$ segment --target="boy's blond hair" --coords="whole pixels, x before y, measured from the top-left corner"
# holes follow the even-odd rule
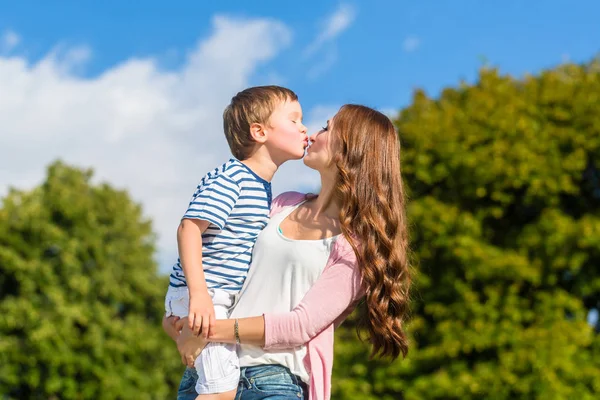
[[[273,85],[269,86],[259,86],[246,89],[238,93],[232,98],[230,103],[225,109],[223,115],[223,125],[226,138],[233,156],[240,160],[248,159],[255,143],[250,134],[250,126],[254,123],[267,124],[271,115],[279,104],[286,101],[297,101],[298,97],[292,90],[278,86]]]

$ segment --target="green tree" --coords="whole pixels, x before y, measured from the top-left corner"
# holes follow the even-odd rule
[[[520,79],[501,75],[496,69],[482,68],[477,83],[444,90],[436,100],[417,90],[410,106],[399,113],[396,123],[403,146],[402,162],[403,176],[410,190],[411,240],[418,272],[410,330],[413,341],[409,358],[389,364],[384,361],[368,361],[368,348],[357,344],[351,323],[337,333],[334,399],[595,399],[600,397],[600,325],[592,326],[587,322],[588,311],[600,308],[600,62],[596,60],[584,65],[565,65]]]
[[[79,170],[57,162],[49,167],[45,183],[31,191],[11,190],[0,207],[0,399],[163,399],[174,393],[178,370],[182,371],[174,344],[162,332],[160,325],[166,279],[158,275],[154,255],[154,238],[149,221],[143,218],[140,206],[132,202],[128,195],[105,184],[95,185],[91,183],[92,172]]]

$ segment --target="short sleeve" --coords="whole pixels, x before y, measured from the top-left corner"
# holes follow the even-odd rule
[[[196,190],[182,219],[196,219],[205,220],[216,226],[222,230],[240,195],[240,189],[237,183],[231,178],[224,174],[220,174],[212,178],[208,175],[201,181]]]
[[[296,205],[307,199],[307,195],[299,192],[289,191],[291,192],[285,192],[277,196],[272,202],[270,215],[271,217],[282,211],[286,207]]]

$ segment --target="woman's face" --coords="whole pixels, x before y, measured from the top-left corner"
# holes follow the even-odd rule
[[[303,160],[305,165],[320,172],[324,172],[335,169],[335,165],[333,165],[333,150],[332,141],[333,137],[331,133],[333,126],[332,120],[327,121],[327,125],[320,130],[309,137],[309,142],[310,144]]]

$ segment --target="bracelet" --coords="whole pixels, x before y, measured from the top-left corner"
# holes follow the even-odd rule
[[[237,345],[240,345],[241,343],[239,332],[238,320],[236,317],[234,324],[234,334],[235,340]]]

